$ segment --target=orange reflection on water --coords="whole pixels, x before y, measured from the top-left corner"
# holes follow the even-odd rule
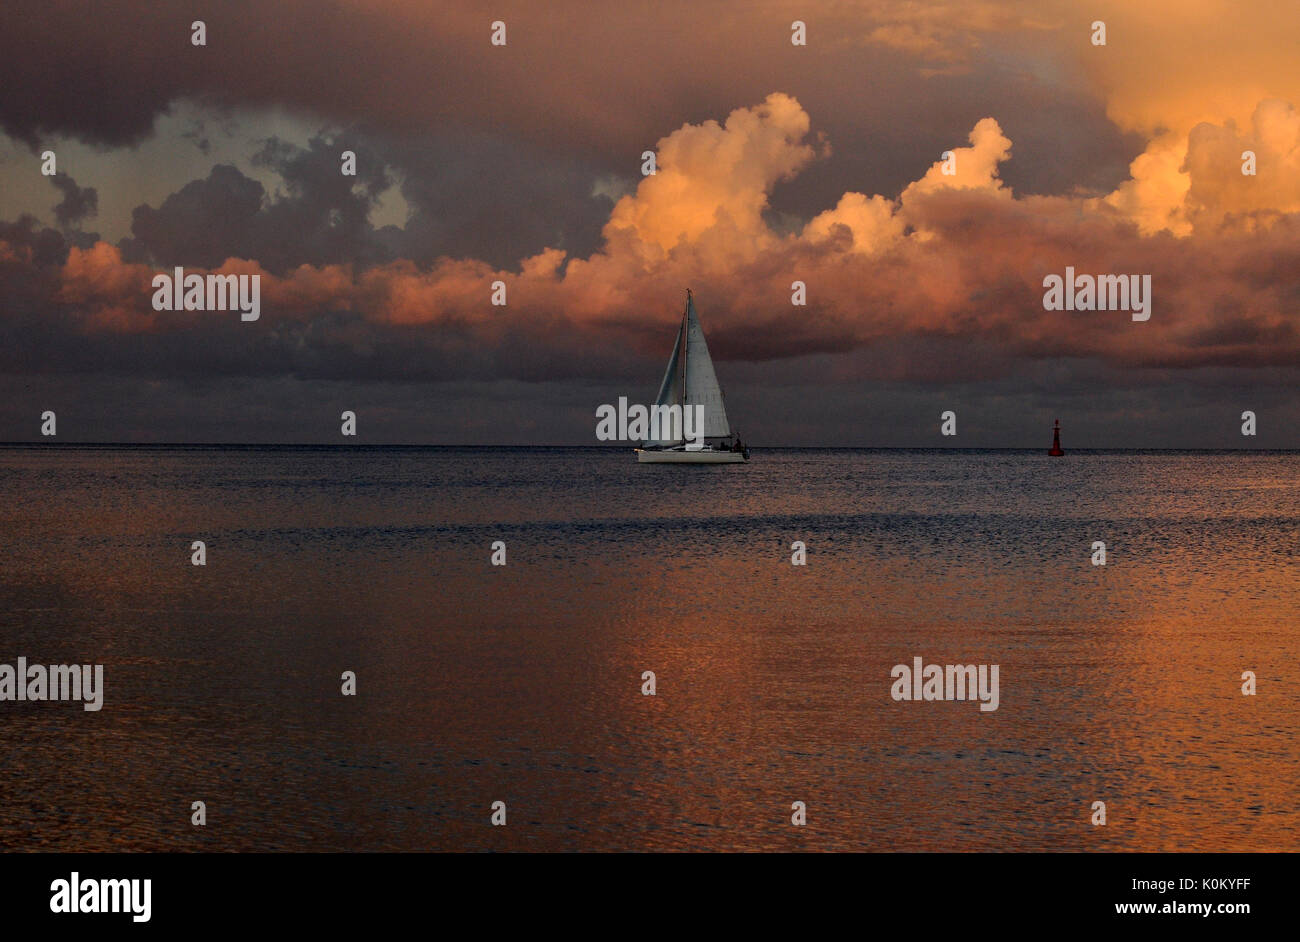
[[[13,773],[0,783],[0,841],[7,847],[179,849],[463,849],[1294,850],[1297,836],[1295,658],[1298,476],[1294,457],[1077,455],[1051,471],[1015,454],[769,453],[737,475],[650,476],[610,455],[377,451],[363,463],[333,452],[56,452],[0,454],[15,499],[4,502],[2,603],[10,656],[106,664],[106,709],[93,717],[57,704],[4,704],[0,720]],[[889,669],[919,656],[929,663],[1000,664],[1000,709],[989,714],[972,702],[893,702]],[[220,811],[222,828],[190,828],[188,804],[198,796]],[[208,540],[208,567],[188,565],[190,539]],[[509,805],[508,828],[487,825],[492,800]],[[341,671],[357,672],[359,696],[340,697]],[[509,544],[507,567],[487,563],[494,539]],[[1241,673],[1256,670],[1260,695],[1241,697]],[[790,543],[807,542],[808,566],[790,566]],[[1096,538],[1108,543],[1107,567],[1087,562]],[[790,826],[791,802],[806,802],[808,826]],[[1109,824],[1091,827],[1091,803],[1106,801]],[[640,693],[645,670],[656,673],[657,696]]]

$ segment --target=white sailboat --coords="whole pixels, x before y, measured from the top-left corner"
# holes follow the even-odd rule
[[[704,417],[702,441],[688,442],[682,439],[645,442],[636,452],[639,463],[681,463],[704,464],[739,463],[749,460],[749,451],[728,423],[723,397],[700,323],[694,307],[692,294],[688,288],[686,306],[675,345],[655,402],[657,407],[702,405]]]

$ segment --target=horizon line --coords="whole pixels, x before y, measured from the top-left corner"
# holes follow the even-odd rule
[[[365,448],[525,449],[553,449],[558,448],[612,451],[632,451],[637,447],[630,443],[611,444],[603,443],[584,444],[560,443],[522,444],[371,442],[213,442],[39,441],[0,441],[0,448],[39,447],[154,448],[326,448],[343,450]],[[750,447],[754,450],[862,450],[885,451],[988,451],[1047,452],[1042,446],[973,445],[965,446],[943,445],[867,445],[831,444],[801,445],[776,444]],[[1300,447],[1147,446],[1095,446],[1077,445],[1065,450],[1066,457],[1072,452],[1150,452],[1154,451],[1187,452],[1300,452]]]

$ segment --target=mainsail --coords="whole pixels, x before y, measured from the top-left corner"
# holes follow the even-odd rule
[[[693,299],[688,291],[686,334],[685,402],[689,405],[700,404],[704,406],[704,438],[728,438],[731,434],[721,391],[703,332],[693,304]]]
[[[674,348],[656,399],[656,406],[703,406],[704,418],[704,438],[709,439],[731,438],[731,430],[727,419],[723,397],[691,295],[688,290],[687,304]],[[682,439],[678,437],[648,443],[654,445],[667,446],[680,443]]]

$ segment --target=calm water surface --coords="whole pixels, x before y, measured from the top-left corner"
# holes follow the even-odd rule
[[[41,850],[451,849],[1300,850],[1300,707],[1297,664],[1300,454],[1076,452],[1054,461],[1039,452],[759,450],[745,467],[638,466],[629,451],[604,449],[185,448],[7,446],[0,454],[0,662],[104,663],[105,709],[91,714],[70,703],[0,703],[0,847]],[[1001,708],[984,714],[975,703],[894,703],[889,669],[917,655],[932,663],[999,663]],[[508,803],[508,827],[488,826],[492,801]],[[808,803],[808,827],[789,826],[791,801]],[[190,542],[207,541],[207,567],[190,566]],[[342,671],[357,672],[359,696],[340,696]],[[208,804],[206,829],[188,823],[193,800]],[[492,541],[506,541],[508,566],[489,566]],[[1108,826],[1088,824],[1093,800],[1107,802]],[[790,566],[792,541],[807,542],[808,566]],[[1240,695],[1244,669],[1257,672],[1259,696]],[[1107,542],[1108,566],[1090,565],[1092,541]],[[657,673],[658,696],[640,695],[644,670]]]

